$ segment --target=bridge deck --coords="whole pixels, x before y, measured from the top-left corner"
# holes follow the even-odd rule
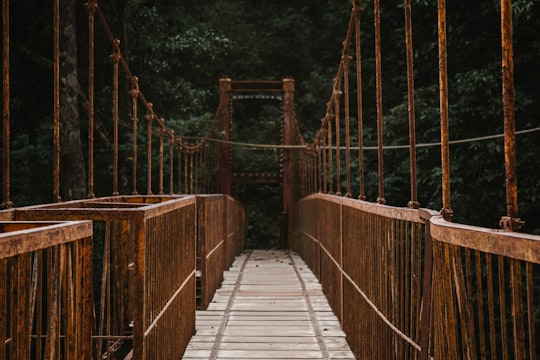
[[[299,256],[285,251],[256,250],[251,252],[247,252],[238,257],[230,270],[225,272],[222,287],[217,292],[208,309],[197,313],[197,330],[186,350],[183,359],[328,359],[332,358],[347,359],[355,359],[348,345],[337,318],[333,313],[316,278]]]

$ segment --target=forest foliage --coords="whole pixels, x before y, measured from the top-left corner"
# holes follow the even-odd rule
[[[286,1],[225,0],[207,1],[114,0],[100,3],[114,33],[121,41],[122,51],[146,96],[176,134],[199,136],[203,134],[217,107],[219,78],[248,79],[278,79],[291,76],[296,82],[295,109],[299,125],[308,141],[318,129],[331,93],[351,10],[351,1],[310,0]],[[52,201],[52,4],[31,0],[19,0],[11,4],[11,38],[12,194],[16,206]],[[450,139],[466,139],[502,133],[500,17],[500,4],[494,0],[447,2]],[[451,195],[455,221],[494,228],[505,211],[505,187],[503,141],[498,139],[468,142],[451,146]],[[430,143],[440,141],[439,114],[437,11],[436,1],[412,0],[417,143]],[[406,69],[403,3],[382,1],[381,8],[384,138],[384,145],[403,145],[408,143]],[[540,2],[533,0],[514,0],[515,104],[517,130],[540,128],[538,113],[540,105],[540,15]],[[520,217],[527,222],[524,231],[540,233],[540,151],[537,146],[540,135],[537,131],[517,136],[517,156]],[[99,147],[96,151],[96,163],[110,163],[112,68],[109,57],[111,49],[99,29],[96,36],[96,98]],[[372,1],[364,1],[366,10],[362,16],[362,48],[364,139],[366,146],[376,145],[374,58]],[[418,149],[419,200],[422,207],[441,209],[441,172],[439,147],[427,147]],[[405,206],[409,199],[408,150],[385,150],[385,197],[390,205]],[[77,1],[77,25],[79,81],[86,90],[88,58],[87,13],[83,2]],[[276,144],[275,110],[263,108],[245,121],[260,125],[261,131],[248,127],[258,142]],[[377,153],[366,150],[366,189],[369,201],[375,201],[377,188]],[[276,154],[241,151],[237,162],[242,163],[276,163]],[[96,193],[102,196],[110,194],[110,167],[97,168]],[[279,190],[246,191],[253,203],[273,203]],[[130,160],[127,154],[121,167],[125,172],[121,185],[128,194]],[[129,104],[121,108],[123,128],[129,129]],[[87,114],[81,109],[81,129],[83,144],[86,135]],[[251,223],[262,224],[268,214],[258,212]],[[125,151],[129,155],[129,135],[124,135]],[[353,189],[358,192],[357,175],[353,175]],[[128,98],[128,86],[124,84],[124,98]]]

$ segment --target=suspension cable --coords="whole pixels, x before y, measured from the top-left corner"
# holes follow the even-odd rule
[[[252,148],[253,150],[258,149],[265,149],[269,150],[278,149],[306,149],[308,145],[290,145],[270,144],[250,143],[246,142],[230,141],[205,137],[182,137],[185,139],[204,140],[210,142],[224,143],[239,147]],[[504,138],[504,133],[471,138],[452,140],[448,141],[451,145],[477,142],[501,138]],[[386,145],[382,148],[385,150],[394,150],[409,149],[411,145]],[[422,143],[416,144],[417,148],[437,147],[441,145],[441,142],[430,142],[428,143]],[[517,135],[521,135],[540,131],[540,127],[535,127],[537,128],[526,129],[514,132]],[[378,146],[363,146],[362,149],[367,150],[378,150]],[[359,146],[351,146],[350,150],[358,150]],[[339,149],[344,149],[347,147],[342,147]],[[334,150],[337,147],[333,146]]]

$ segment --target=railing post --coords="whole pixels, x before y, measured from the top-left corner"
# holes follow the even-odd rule
[[[424,210],[420,210],[419,215],[425,222],[424,262],[423,277],[422,303],[420,317],[420,353],[419,360],[429,360],[431,328],[431,313],[432,283],[433,257],[433,241],[430,228],[430,221],[432,214],[428,211]]]

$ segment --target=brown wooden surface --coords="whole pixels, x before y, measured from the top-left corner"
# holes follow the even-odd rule
[[[230,270],[225,272],[222,286],[216,293],[207,310],[197,312],[196,332],[188,346],[183,359],[320,359],[329,358],[354,359],[338,320],[331,310],[315,276],[298,256],[284,251],[256,250],[241,254],[236,260]]]

